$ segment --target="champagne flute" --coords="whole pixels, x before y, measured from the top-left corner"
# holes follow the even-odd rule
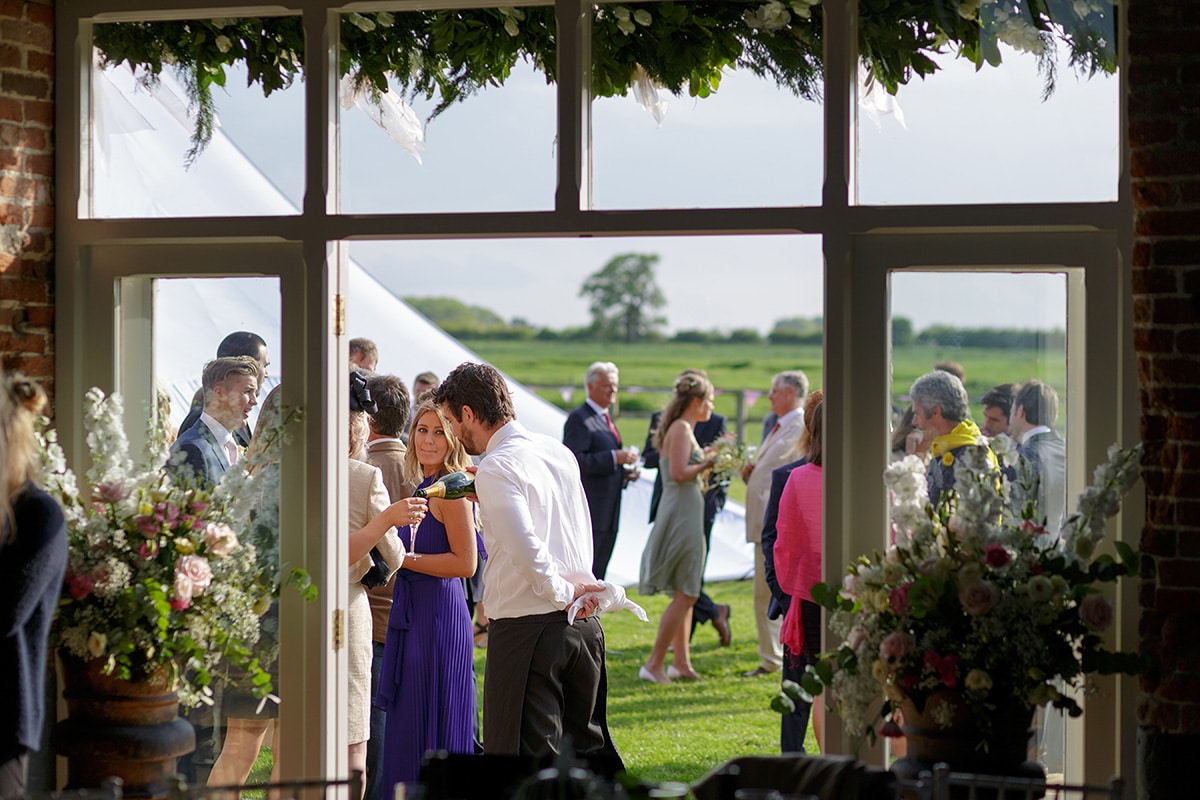
[[[423,518],[416,520],[416,523],[410,522],[409,526],[410,532],[409,551],[406,556],[413,559],[421,559],[421,554],[416,551],[417,534]]]

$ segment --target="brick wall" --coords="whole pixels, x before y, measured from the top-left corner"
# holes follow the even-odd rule
[[[1200,46],[1200,4],[1157,0],[1131,0],[1129,7],[1129,128],[1135,235],[1133,258],[1134,333],[1138,362],[1147,507],[1142,543],[1140,646],[1155,664],[1142,681],[1143,696],[1139,704],[1142,797],[1171,797],[1171,773],[1188,771],[1200,738],[1200,574],[1200,327],[1196,326],[1200,312]]]
[[[53,117],[54,29],[53,0],[0,0],[0,356],[6,369],[22,371],[41,380],[49,392],[53,393],[54,357],[53,235],[54,207]]]

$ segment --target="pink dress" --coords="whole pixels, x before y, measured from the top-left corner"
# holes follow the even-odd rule
[[[792,597],[792,602],[784,619],[780,638],[792,653],[803,653],[804,633],[801,618],[801,601],[812,602],[811,587],[821,579],[822,557],[822,467],[805,463],[791,472],[781,497],[777,525],[778,533],[774,551],[777,579],[781,589]]]

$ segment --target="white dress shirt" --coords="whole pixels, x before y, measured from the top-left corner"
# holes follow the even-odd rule
[[[1043,425],[1038,425],[1028,430],[1023,434],[1021,436],[1020,444],[1023,445],[1027,444],[1033,437],[1041,434],[1050,433],[1051,429],[1047,426]]]
[[[493,433],[480,460],[475,479],[484,542],[489,556],[484,571],[485,591],[483,601],[489,618],[498,619],[536,615],[566,609],[573,600],[574,582],[596,582],[590,571],[593,557],[590,517],[576,458],[568,448],[556,439],[529,431],[517,421],[510,421]]]

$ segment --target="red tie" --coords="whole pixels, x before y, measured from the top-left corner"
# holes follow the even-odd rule
[[[772,438],[780,428],[780,423],[781,422],[777,421],[769,433],[764,441],[764,446],[773,439]]]
[[[621,445],[621,437],[611,418],[606,412],[602,414],[606,422],[611,433],[617,441],[618,447]]]

